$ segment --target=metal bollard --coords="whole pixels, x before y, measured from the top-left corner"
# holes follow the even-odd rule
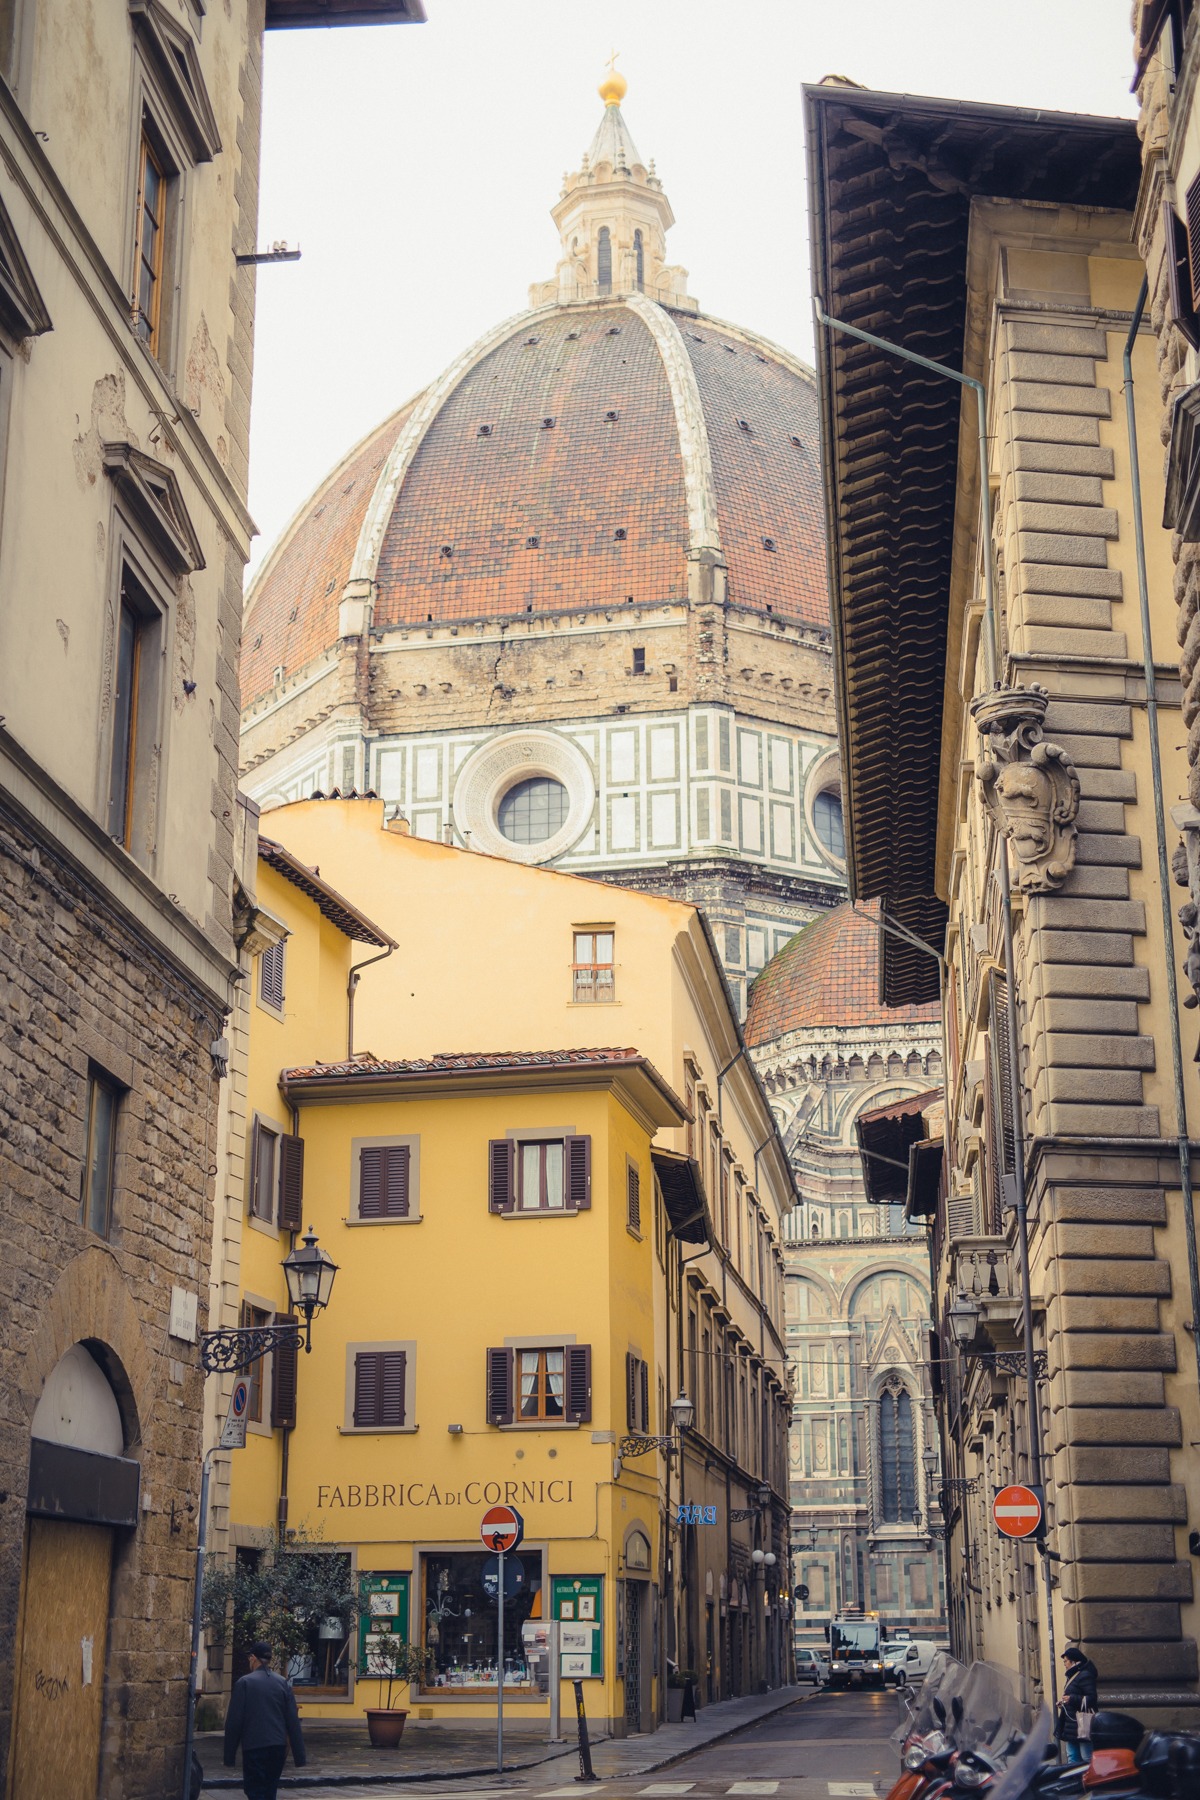
[[[583,1694],[583,1684],[581,1680],[575,1680],[572,1685],[574,1689],[577,1719],[580,1772],[575,1780],[582,1783],[599,1781],[592,1767],[588,1731]]]

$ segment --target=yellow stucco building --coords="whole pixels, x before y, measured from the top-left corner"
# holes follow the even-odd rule
[[[478,1532],[488,1504],[516,1504],[527,1528],[503,1639],[506,1698],[519,1718],[547,1712],[550,1670],[540,1643],[549,1620],[561,1622],[562,1678],[585,1678],[589,1716],[606,1730],[647,1731],[665,1714],[667,1660],[698,1675],[701,1702],[787,1679],[789,1609],[781,1230],[793,1188],[769,1106],[747,1057],[714,947],[694,907],[425,842],[387,828],[375,801],[313,801],[273,813],[247,912],[250,967],[231,1062],[235,1120],[226,1147],[213,1323],[265,1324],[286,1306],[281,1263],[302,1224],[339,1265],[330,1307],[314,1323],[311,1354],[275,1355],[253,1373],[248,1443],[218,1475],[215,1533],[223,1554],[253,1557],[276,1527],[319,1536],[431,1656],[430,1678],[411,1699],[422,1714],[484,1721],[495,1715],[496,1587]],[[339,1717],[378,1703],[377,1682],[363,1677],[367,1627],[322,1639],[320,1623],[291,1670],[306,1716]],[[679,1439],[671,1404],[683,1392],[695,1410],[673,1456],[656,1440]],[[359,984],[352,966],[376,962]]]

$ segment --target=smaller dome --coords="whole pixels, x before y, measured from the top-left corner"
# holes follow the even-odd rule
[[[889,1024],[901,1018],[905,1024],[940,1020],[939,1004],[903,1009],[886,1006],[880,998],[879,904],[871,901],[857,907],[847,902],[807,923],[769,962],[751,986],[745,1029],[746,1043],[755,1048],[800,1029]]]
[[[619,106],[627,93],[628,85],[626,80],[614,67],[607,72],[598,89],[599,96],[607,106]]]

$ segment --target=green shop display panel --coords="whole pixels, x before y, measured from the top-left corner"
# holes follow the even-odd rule
[[[603,1638],[603,1576],[560,1576],[551,1578],[552,1617],[560,1623],[560,1674],[565,1679],[603,1679],[604,1669]]]
[[[371,1656],[380,1648],[380,1640],[392,1632],[408,1639],[410,1577],[408,1573],[371,1572],[360,1575],[360,1593],[363,1610],[359,1627],[358,1675],[362,1678],[378,1678],[378,1664],[372,1669]]]

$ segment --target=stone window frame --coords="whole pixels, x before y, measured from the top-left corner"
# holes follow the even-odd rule
[[[71,1193],[71,1221],[88,1242],[120,1246],[129,1200],[135,1196],[136,1161],[132,1147],[144,1114],[144,1074],[131,1043],[123,1044],[95,1030],[81,1029],[76,1032],[71,1059],[79,1085],[72,1115],[78,1120],[81,1156],[86,1154],[88,1085],[93,1068],[98,1069],[122,1090],[113,1160],[113,1181],[108,1235],[101,1241],[89,1230],[80,1203],[83,1175]]]
[[[349,1202],[349,1211],[341,1223],[354,1228],[399,1227],[422,1223],[421,1199],[420,1134],[391,1133],[377,1136],[359,1136],[351,1139],[350,1150],[351,1160]],[[407,1216],[364,1219],[359,1216],[361,1169],[361,1151],[365,1148],[387,1148],[407,1146],[409,1150],[409,1212]],[[404,1348],[404,1344],[375,1346],[359,1345],[359,1349],[380,1348]]]
[[[111,780],[117,647],[124,581],[127,570],[145,603],[152,639],[142,653],[144,671],[138,683],[138,746],[133,777],[138,821],[125,852],[153,877],[158,859],[158,801],[168,786],[170,694],[167,672],[174,667],[177,583],[150,550],[119,491],[114,487],[110,517],[110,550],[102,684],[99,713],[94,815],[107,835]]]
[[[151,0],[139,0],[129,6],[133,54],[133,84],[126,163],[123,266],[124,290],[129,302],[129,330],[151,363],[171,382],[178,371],[184,303],[185,245],[189,242],[191,225],[191,175],[200,163],[220,152],[219,138],[205,130],[198,134],[191,119],[186,121],[157,64],[164,19],[170,29],[185,30]],[[140,169],[144,137],[162,162],[166,182],[162,288],[158,347],[153,352],[137,330]],[[203,107],[211,111],[205,94]]]
[[[282,1230],[279,1224],[279,1207],[280,1155],[277,1147],[272,1214],[270,1220],[253,1212],[252,1205],[256,1158],[257,1130],[260,1125],[276,1135],[277,1144],[290,1133],[286,1123],[256,1108],[251,1111],[247,1124],[246,1142],[244,1218],[249,1228],[276,1240],[280,1238]],[[267,1305],[265,1301],[252,1303]]]

